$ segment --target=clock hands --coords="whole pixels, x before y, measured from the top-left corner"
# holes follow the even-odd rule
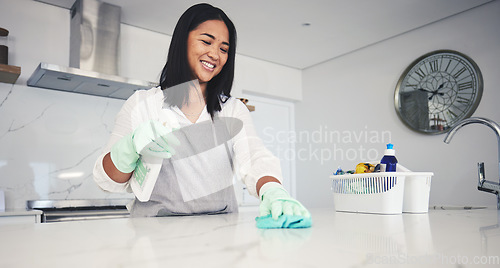
[[[418,88],[417,90],[426,92],[430,93],[434,93],[433,92],[423,88]]]
[[[444,93],[438,91],[443,88],[446,83],[447,82],[445,82],[441,84],[436,90],[432,91],[432,95],[429,98],[430,101],[434,95],[435,96],[437,94],[441,96],[445,95],[444,94]]]
[[[438,91],[443,88],[446,83],[447,82],[445,82],[441,84],[437,89],[432,91],[422,88],[418,88],[417,90],[433,94],[428,98],[428,100],[432,100],[432,98],[436,95],[444,96],[443,95],[445,94],[441,92]]]

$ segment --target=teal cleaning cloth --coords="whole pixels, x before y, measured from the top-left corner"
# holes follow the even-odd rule
[[[307,217],[294,215],[293,216],[287,215],[282,215],[276,220],[273,219],[271,215],[266,215],[268,216],[263,216],[255,218],[256,222],[257,228],[262,229],[285,228],[307,228],[311,227],[312,223],[311,217]]]

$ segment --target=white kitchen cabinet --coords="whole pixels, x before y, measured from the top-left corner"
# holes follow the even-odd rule
[[[235,77],[231,95],[236,96],[247,93],[259,95],[258,94],[286,100],[298,101],[302,101],[302,71],[298,69],[288,67],[242,55],[237,55],[235,65]]]

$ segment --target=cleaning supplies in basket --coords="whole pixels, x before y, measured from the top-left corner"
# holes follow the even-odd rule
[[[335,175],[355,174],[364,173],[380,172],[379,171],[379,164],[375,164],[369,163],[365,162],[367,163],[361,163],[357,164],[355,169],[353,170],[349,170],[345,171],[340,167],[338,167],[336,171],[332,174]]]
[[[366,163],[359,163],[356,167],[355,172],[356,174],[363,173],[367,173],[378,172],[379,170],[379,166],[378,164]]]
[[[393,144],[389,143],[386,149],[383,157],[380,162],[380,172],[396,172],[397,164],[398,162],[395,156],[395,152]]]
[[[359,174],[377,172],[393,172],[402,171],[398,168],[399,166],[398,161],[395,156],[394,144],[388,143],[384,155],[380,162],[381,163],[369,162],[363,162],[357,164],[354,170],[343,171],[342,168],[339,167],[333,175],[355,174]],[[407,170],[402,170],[405,171]]]

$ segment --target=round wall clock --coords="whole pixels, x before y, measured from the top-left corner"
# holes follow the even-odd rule
[[[399,79],[395,92],[395,108],[400,119],[410,128],[423,134],[438,134],[446,132],[460,121],[471,116],[478,106],[482,96],[483,88],[483,79],[479,67],[471,58],[459,52],[450,50],[438,50],[423,55],[408,66]]]

